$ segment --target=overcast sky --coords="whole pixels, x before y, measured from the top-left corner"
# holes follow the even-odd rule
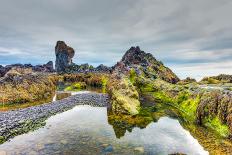
[[[110,66],[119,61],[126,50],[133,46],[139,46],[143,51],[151,53],[169,67],[181,78],[189,76],[199,79],[205,76],[216,75],[220,73],[232,74],[232,0],[119,0],[0,0],[0,64],[24,63],[41,64],[55,59],[54,51],[54,47],[57,40],[62,40],[75,49],[76,53],[73,61],[78,64],[87,63],[94,65],[103,64]]]

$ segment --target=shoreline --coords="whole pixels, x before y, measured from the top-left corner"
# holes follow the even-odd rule
[[[26,133],[34,130],[45,125],[45,120],[51,116],[68,110],[71,109],[77,105],[89,105],[93,106],[104,107],[108,105],[109,101],[108,95],[106,94],[97,93],[89,92],[84,92],[86,93],[82,93],[71,96],[61,100],[55,101],[45,104],[35,106],[26,108],[25,109],[13,110],[5,112],[0,113],[0,144],[1,144],[10,139],[20,134]]]

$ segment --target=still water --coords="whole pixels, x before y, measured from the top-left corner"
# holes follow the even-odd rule
[[[208,154],[195,138],[192,137],[188,131],[181,126],[178,120],[164,116],[159,118],[158,121],[149,123],[143,128],[139,128],[135,126],[130,126],[131,130],[125,130],[128,128],[128,124],[122,123],[118,120],[109,121],[109,114],[106,107],[76,106],[73,109],[51,117],[46,121],[46,125],[44,127],[32,132],[18,136],[0,146],[0,153],[5,154],[27,154],[31,155],[36,154],[65,154],[70,155],[75,154],[81,154],[85,155],[92,154],[150,154],[155,154],[162,155],[180,153],[198,155]],[[121,131],[123,131],[123,135],[119,136],[118,135]],[[115,122],[117,127],[113,126]]]

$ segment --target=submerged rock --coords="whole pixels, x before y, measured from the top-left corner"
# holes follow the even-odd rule
[[[72,63],[72,59],[74,56],[75,52],[73,48],[66,45],[67,44],[63,41],[57,41],[55,48],[56,59],[55,68],[58,73],[60,73],[65,72],[67,67],[69,67]]]

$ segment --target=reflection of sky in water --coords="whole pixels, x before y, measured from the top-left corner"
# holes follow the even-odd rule
[[[9,142],[7,142],[0,146],[0,150],[4,150],[11,153],[19,151],[28,154],[32,152],[40,154],[52,153],[57,152],[61,152],[68,149],[70,154],[78,153],[77,151],[88,154],[101,154],[101,144],[111,144],[114,148],[113,153],[128,154],[133,153],[134,148],[140,146],[144,147],[146,153],[150,153],[154,154],[158,153],[165,154],[179,152],[191,154],[208,154],[197,141],[197,140],[192,137],[188,131],[184,130],[177,120],[172,119],[165,117],[160,118],[158,122],[149,124],[145,129],[134,128],[131,133],[127,132],[124,137],[117,139],[114,133],[113,127],[107,123],[107,112],[106,108],[85,106],[78,106],[70,110],[65,112],[51,117],[46,121],[47,123],[45,127],[30,133],[18,136],[13,139]]]

